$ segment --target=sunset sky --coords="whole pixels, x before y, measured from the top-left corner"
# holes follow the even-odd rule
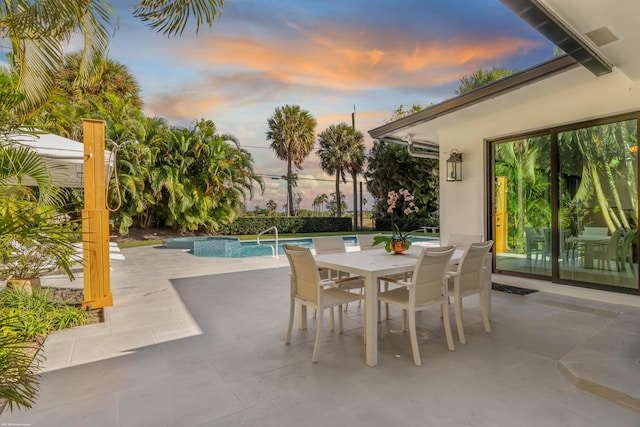
[[[268,177],[286,174],[286,164],[275,157],[265,137],[268,118],[279,105],[296,104],[309,111],[318,121],[317,134],[332,124],[351,121],[351,113],[356,109],[356,127],[365,134],[367,150],[373,145],[367,131],[385,123],[397,106],[426,105],[453,97],[461,77],[482,68],[501,67],[522,70],[552,57],[554,46],[496,0],[227,0],[221,17],[211,30],[206,28],[197,36],[187,31],[180,37],[169,39],[147,29],[133,18],[129,10],[134,0],[113,0],[119,17],[119,29],[111,42],[109,57],[127,65],[141,86],[146,115],[166,118],[170,124],[189,127],[199,118],[213,119],[221,133],[232,133],[253,156],[256,172],[265,175],[265,192],[261,196],[258,191],[248,205],[264,207],[269,199],[276,200],[280,212],[286,198],[286,182]],[[303,194],[302,207],[309,208],[316,195],[334,192],[334,179],[321,171],[315,150],[303,164],[297,191]],[[351,210],[351,182],[341,185]]]

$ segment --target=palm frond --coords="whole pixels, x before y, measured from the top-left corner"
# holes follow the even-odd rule
[[[182,35],[189,21],[193,17],[195,20],[195,29],[197,34],[203,25],[212,26],[222,11],[224,0],[141,0],[134,7],[133,15],[138,18],[149,27],[169,37]]]

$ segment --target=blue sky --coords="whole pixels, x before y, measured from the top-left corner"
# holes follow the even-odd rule
[[[298,104],[318,119],[317,134],[333,123],[350,122],[355,104],[357,128],[365,134],[367,149],[373,145],[367,131],[385,123],[397,106],[426,105],[453,97],[461,77],[480,69],[496,66],[522,70],[552,57],[554,46],[496,0],[279,0],[227,0],[220,18],[211,30],[204,28],[197,37],[192,31],[171,39],[158,35],[133,19],[129,10],[134,1],[116,0],[113,4],[119,16],[119,29],[111,43],[109,54],[111,58],[127,65],[140,84],[147,115],[166,118],[172,125],[191,126],[197,118],[213,119],[220,132],[234,134],[253,156],[257,174],[281,176],[286,173],[286,164],[275,158],[265,137],[267,119],[279,105]],[[302,207],[310,208],[316,195],[334,192],[333,178],[320,171],[318,158],[314,153],[304,162],[297,190],[303,194]],[[255,195],[249,206],[264,206],[269,199],[276,200],[280,211],[286,199],[285,181],[265,178],[266,193]],[[351,183],[341,185],[351,208]]]

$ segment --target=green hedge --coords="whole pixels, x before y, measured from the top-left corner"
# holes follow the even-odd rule
[[[439,225],[437,220],[432,218],[397,218],[393,221],[401,231],[407,231],[420,230],[422,226],[434,227],[438,227]],[[392,230],[392,223],[390,218],[379,218],[375,220],[375,231],[387,231]]]
[[[344,217],[340,218],[336,217],[239,217],[232,223],[222,227],[219,232],[226,235],[238,235],[257,234],[273,226],[277,227],[279,233],[300,233],[323,232],[347,232],[352,231],[352,219],[348,217]]]

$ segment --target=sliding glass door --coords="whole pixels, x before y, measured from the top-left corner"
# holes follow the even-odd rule
[[[551,217],[550,180],[550,135],[533,137],[507,141],[494,144],[495,200],[495,236],[496,270],[526,273],[547,276],[551,276],[551,250],[550,239]]]
[[[493,179],[493,238],[495,242],[496,272],[545,278],[562,283],[593,285],[638,290],[638,210],[637,191],[638,185],[637,156],[638,120],[636,114],[619,119],[555,129],[543,134],[493,142],[491,148]]]
[[[638,289],[637,235],[637,121],[633,119],[599,125],[578,128],[557,133],[559,173],[559,206],[558,223],[560,250],[558,254],[559,278],[567,280]]]

